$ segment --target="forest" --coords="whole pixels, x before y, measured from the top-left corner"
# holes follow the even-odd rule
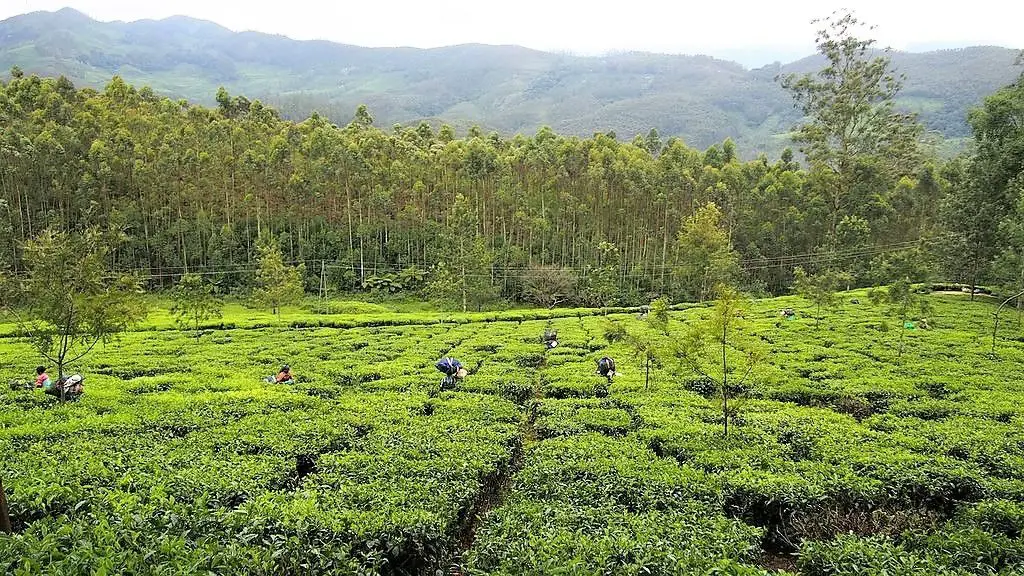
[[[334,125],[318,113],[301,122],[284,121],[272,107],[220,90],[215,109],[173,100],[115,78],[101,91],[77,88],[67,79],[30,76],[15,68],[0,86],[0,212],[0,264],[14,276],[25,270],[23,245],[45,230],[79,233],[92,228],[117,231],[111,264],[117,270],[136,274],[152,288],[169,286],[184,273],[199,273],[225,294],[252,289],[260,238],[279,246],[287,264],[302,265],[307,292],[375,291],[443,297],[461,293],[464,306],[480,308],[499,301],[530,301],[537,304],[630,305],[664,295],[674,300],[705,300],[716,283],[727,280],[760,295],[788,293],[798,266],[809,273],[840,270],[847,276],[845,288],[933,278],[974,284],[1017,285],[1024,277],[1024,129],[1024,80],[1000,90],[970,115],[974,147],[956,159],[943,163],[930,151],[917,118],[892,107],[902,84],[886,56],[875,56],[873,41],[856,37],[857,26],[840,29],[836,21],[817,38],[827,66],[816,74],[779,77],[805,118],[793,133],[794,145],[777,159],[742,160],[732,140],[698,151],[677,138],[661,138],[655,129],[627,141],[610,132],[583,138],[561,136],[546,128],[531,136],[486,134],[475,128],[460,136],[449,127],[411,126],[375,127],[370,110],[361,106],[347,125]]]

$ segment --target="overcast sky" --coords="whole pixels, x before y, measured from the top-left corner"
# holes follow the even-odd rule
[[[733,0],[728,2],[671,0],[602,1],[598,0],[277,0],[271,1],[191,0],[0,0],[0,19],[26,12],[73,7],[99,20],[133,20],[182,14],[216,22],[234,30],[252,30],[281,34],[298,39],[324,39],[366,46],[434,47],[461,43],[516,44],[543,50],[590,54],[627,50],[705,54],[734,59],[751,66],[800,57],[813,51],[814,26],[809,21],[851,4],[862,19],[877,26],[874,36],[882,45],[899,49],[916,50],[983,44],[1020,47],[1023,43],[1024,2],[1014,0],[922,3],[897,0],[865,0],[838,2],[831,0]]]

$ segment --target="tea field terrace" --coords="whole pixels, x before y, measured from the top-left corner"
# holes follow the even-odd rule
[[[989,356],[992,303],[954,295],[933,295],[927,329],[905,330],[906,352],[897,358],[898,327],[859,292],[818,324],[806,302],[796,297],[759,301],[746,312],[747,333],[765,352],[727,438],[714,388],[674,361],[671,351],[687,329],[710,311],[702,306],[673,311],[668,336],[657,336],[632,310],[515,311],[451,316],[344,306],[328,315],[291,310],[279,317],[233,308],[196,339],[157,309],[142,327],[98,351],[76,368],[86,375],[86,395],[66,405],[27,389],[0,392],[0,466],[16,534],[0,537],[0,569],[6,574],[428,574],[438,570],[469,574],[766,574],[781,570],[805,574],[1008,574],[1024,569],[1024,346],[1015,317],[1004,325],[996,359]],[[655,339],[663,361],[646,384],[643,365],[627,342],[608,343],[604,336],[611,321]],[[29,343],[8,327],[0,341],[3,379],[27,378],[38,361]],[[455,391],[439,392],[434,361],[444,354],[459,357],[472,373]],[[603,354],[616,358],[620,373],[605,395],[594,364]],[[264,384],[261,379],[287,361],[299,377],[295,385]],[[558,330],[560,346],[546,351],[539,340],[546,327]],[[798,311],[793,321],[778,316],[786,306]]]

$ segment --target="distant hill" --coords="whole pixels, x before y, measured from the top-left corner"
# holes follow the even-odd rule
[[[30,74],[65,75],[78,84],[102,87],[115,73],[138,85],[147,85],[168,96],[211,104],[218,87],[272,104],[288,117],[301,118],[316,110],[345,123],[359,104],[367,104],[380,126],[421,121],[448,122],[462,129],[472,124],[504,133],[532,133],[545,124],[562,133],[585,135],[612,130],[622,139],[656,128],[665,136],[677,135],[693,146],[705,147],[731,136],[747,156],[758,151],[777,152],[785,143],[784,135],[800,116],[773,79],[778,73],[813,71],[821,64],[815,57],[753,70],[712,57],[630,53],[599,57],[580,57],[542,52],[514,46],[465,45],[434,49],[367,48],[321,41],[297,41],[285,37],[251,32],[237,33],[210,22],[183,17],[132,22],[98,22],[72,9],[16,16],[0,22],[0,70],[17,65]],[[1020,71],[1012,66],[1017,51],[996,46],[920,53],[894,53],[893,62],[908,78],[901,104],[920,113],[926,126],[950,139],[967,136],[966,112],[986,95],[1013,80]]]

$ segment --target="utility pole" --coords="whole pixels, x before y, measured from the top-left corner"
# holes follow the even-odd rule
[[[325,272],[325,261],[321,259],[321,270],[319,292],[319,298],[322,300],[326,300],[327,296],[327,288]]]

